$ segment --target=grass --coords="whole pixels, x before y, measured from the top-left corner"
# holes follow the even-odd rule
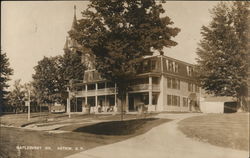
[[[65,114],[51,114],[44,112],[42,113],[31,113],[30,120],[29,122],[28,119],[28,115],[23,113],[17,114],[9,114],[0,116],[0,124],[3,125],[18,127],[22,127],[33,124],[37,123],[41,123],[48,122],[48,118],[49,119],[53,118],[54,121],[58,121],[60,120],[67,119],[67,115]]]
[[[17,114],[9,114],[0,116],[0,124],[3,125],[18,127],[23,127],[34,124],[44,123],[46,123],[40,126],[45,126],[50,125],[63,123],[64,121],[68,121],[68,123],[81,122],[84,120],[101,120],[99,121],[106,120],[120,120],[121,118],[120,114],[113,115],[111,114],[100,114],[96,115],[92,114],[91,115],[85,114],[71,114],[71,118],[69,119],[67,114],[51,114],[43,112],[44,113],[31,113],[31,117],[29,122],[26,116],[28,115],[23,113]],[[139,118],[144,118],[144,116],[142,116],[134,114],[125,114],[124,116],[124,120]],[[151,117],[157,114],[147,114],[147,117]]]
[[[38,131],[26,130],[22,128],[1,127],[0,134],[0,157],[8,157],[29,158],[34,157],[38,158],[43,157],[48,157],[59,158],[67,156],[82,151],[99,146],[113,143],[121,141],[135,136],[146,132],[154,127],[166,122],[171,121],[167,119],[152,119],[154,118],[139,119],[135,120],[131,118],[135,117],[135,115],[129,115],[125,116],[126,121],[108,121],[108,119],[116,119],[121,119],[117,116],[108,115],[88,116],[84,116],[80,117],[79,115],[75,117],[76,122],[71,125],[59,128],[57,130],[65,130],[69,132],[65,133],[50,133],[43,131]],[[100,121],[100,119],[107,119],[105,122],[99,123],[87,123],[79,124],[82,117],[86,117],[95,120],[92,117]],[[43,150],[20,150],[20,153],[16,148],[17,145],[26,146],[41,146]],[[60,150],[57,148],[62,146],[67,147],[71,147],[73,150]],[[45,146],[51,147],[51,150],[44,150]],[[74,150],[77,148],[82,150]],[[16,116],[12,116],[16,118],[17,120]]]
[[[231,148],[236,149],[249,151],[248,143],[249,145],[249,114],[247,113],[237,113],[235,114],[210,114],[203,116],[198,116],[190,118],[188,118],[179,122],[178,126],[179,128],[183,133],[189,137],[218,146]]]

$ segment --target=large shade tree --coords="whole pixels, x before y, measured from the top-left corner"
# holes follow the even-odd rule
[[[177,45],[177,43],[171,39],[176,36],[181,29],[171,26],[173,23],[168,16],[160,16],[165,12],[160,1],[150,0],[92,0],[89,5],[87,10],[82,12],[83,18],[78,21],[79,23],[76,28],[70,32],[71,37],[75,39],[92,53],[94,54],[95,58],[96,68],[103,78],[105,78],[117,84],[118,92],[118,97],[123,101],[128,88],[129,80],[137,74],[140,63],[145,55],[152,55],[154,50],[161,52],[164,47],[171,47]]]
[[[68,80],[83,80],[85,67],[81,60],[82,55],[81,52],[65,51],[64,55],[60,58],[60,72],[63,79]]]
[[[59,60],[60,62],[60,66],[58,72],[60,73],[58,74],[59,78],[60,88],[61,99],[62,103],[66,104],[66,99],[68,95],[67,90],[67,85],[68,87],[71,81],[76,82],[82,81],[84,77],[84,72],[86,68],[81,60],[82,59],[82,55],[81,52],[75,51],[65,50],[65,51],[62,57],[61,56]]]
[[[72,80],[83,80],[84,72],[85,68],[82,62],[81,61],[81,53],[77,52],[73,52],[68,50],[67,49],[63,55],[64,56],[49,57],[45,57],[41,60],[39,61],[37,66],[34,67],[35,70],[35,74],[33,74],[33,79],[34,79],[33,83],[34,89],[37,95],[37,98],[39,102],[44,103],[51,104],[56,102],[64,104],[66,104],[67,92],[67,86],[69,86],[69,81]]]
[[[222,2],[218,3],[218,5],[214,7],[211,13],[212,15],[212,20],[208,26],[203,26],[201,31],[202,39],[199,44],[197,51],[198,57],[197,61],[198,61],[200,75],[199,76],[201,83],[202,87],[209,93],[211,93],[217,96],[232,96],[238,98],[240,102],[242,102],[242,98],[247,95],[247,69],[248,65],[247,56],[249,53],[249,20],[250,22],[249,2],[245,1],[238,1],[233,3],[231,2]]]
[[[60,102],[60,85],[61,85],[59,81],[59,66],[60,68],[59,61],[60,57],[58,56],[54,57],[45,57],[41,60],[39,61],[37,66],[34,67],[35,72],[36,73],[32,76],[34,80],[33,85],[34,87],[39,100],[41,103],[50,104],[54,103],[55,102]]]
[[[7,82],[10,80],[10,76],[13,74],[13,70],[14,69],[10,68],[10,65],[9,60],[6,54],[7,53],[2,52],[2,50],[1,49],[0,56],[0,114],[1,112],[3,107],[6,103],[7,99],[6,101],[7,93],[8,95],[7,89],[9,86]]]

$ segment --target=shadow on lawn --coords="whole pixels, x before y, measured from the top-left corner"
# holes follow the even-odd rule
[[[171,121],[167,119],[150,118],[146,118],[144,119],[125,120],[123,121],[115,121],[103,122],[95,124],[82,127],[76,129],[72,132],[81,132],[99,135],[114,135],[112,136],[128,135],[142,133],[143,133],[149,130],[155,126],[159,125],[166,122]]]

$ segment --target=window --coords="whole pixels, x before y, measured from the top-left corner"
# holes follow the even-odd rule
[[[155,70],[156,68],[156,60],[151,60],[151,70]]]
[[[98,89],[104,89],[105,87],[105,83],[103,81],[102,83],[98,83]]]
[[[188,98],[183,97],[183,107],[187,107],[188,105]]]
[[[166,62],[167,72],[169,69],[169,61],[167,59]]]
[[[175,70],[174,72],[177,73],[179,72],[179,66],[176,62],[175,65],[174,71]]]
[[[153,105],[157,105],[158,95],[159,94],[153,94],[152,97],[152,103]]]
[[[115,84],[111,82],[107,82],[107,88],[114,88],[115,86]]]
[[[178,102],[177,96],[173,96],[173,105],[176,106],[177,106]]]
[[[178,80],[178,88],[180,91],[180,80]]]
[[[199,86],[195,84],[195,92],[199,93],[200,91],[200,87]]]
[[[178,96],[172,95],[172,105],[175,106],[180,106],[180,97]]]
[[[180,96],[171,95],[167,95],[167,104],[169,105],[176,106],[180,106]]]
[[[144,62],[143,60],[143,71],[145,72],[149,71],[150,67],[149,60],[145,60]]]
[[[187,74],[188,76],[192,76],[193,70],[194,69],[190,66],[187,66]]]
[[[92,81],[94,77],[92,72],[89,72],[88,75],[88,81]]]
[[[168,65],[169,68],[169,71],[172,72],[173,72],[173,62],[171,61],[167,62],[169,63],[169,67]]]
[[[168,88],[172,88],[172,79],[171,78],[167,78],[167,86]]]
[[[95,90],[96,86],[95,88],[95,84],[89,84],[88,86],[88,90]]]
[[[177,96],[177,106],[180,106],[180,96]]]
[[[167,95],[167,103],[168,105],[172,105],[172,96],[171,95]]]
[[[192,83],[188,83],[188,90],[189,92],[193,92],[193,84]]]
[[[109,104],[109,105],[114,106],[115,104],[115,96],[107,96]]]
[[[130,81],[130,85],[134,86],[133,85],[145,84],[149,84],[149,78],[138,78]]]
[[[152,77],[152,83],[155,84],[159,84],[160,78],[158,77]]]
[[[167,87],[170,88],[176,89],[180,89],[180,80],[175,78],[167,78]]]
[[[177,89],[177,82],[175,78],[173,78],[172,81],[172,87],[173,89]]]
[[[76,90],[79,91],[85,90],[84,87],[80,86],[78,86],[77,85]]]
[[[141,96],[140,101],[144,103],[146,105],[150,104],[149,103],[149,94],[147,93],[143,93]]]

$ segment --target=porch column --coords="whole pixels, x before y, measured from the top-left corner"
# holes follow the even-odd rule
[[[130,111],[128,109],[128,104],[129,100],[128,93],[126,93],[126,112]]]
[[[70,111],[70,98],[68,96],[67,101],[67,112],[69,115]]]
[[[69,116],[69,119],[71,117],[70,112],[70,103],[71,95],[69,87],[67,87],[68,96],[67,101],[67,112]]]
[[[150,75],[149,80],[149,106],[153,105],[152,104],[152,78]]]
[[[117,108],[117,88],[116,90],[117,86],[115,82],[115,105]]]
[[[87,99],[88,99],[87,94],[88,88],[86,83],[85,88],[85,105],[87,105],[88,104]]]
[[[156,111],[161,110],[165,110],[164,106],[167,105],[167,102],[164,102],[164,96],[167,96],[166,91],[166,89],[164,87],[165,83],[165,79],[163,74],[161,75],[160,88],[160,93],[159,97],[161,97],[157,100],[160,100],[160,103],[157,104],[155,108]]]
[[[98,98],[97,94],[98,88],[98,84],[96,82],[95,87],[96,87],[95,92],[95,106],[98,106]]]
[[[105,90],[104,94],[105,98],[105,101],[104,106],[107,107],[107,88],[106,90],[107,86],[107,82],[105,82],[105,88],[104,86]]]

